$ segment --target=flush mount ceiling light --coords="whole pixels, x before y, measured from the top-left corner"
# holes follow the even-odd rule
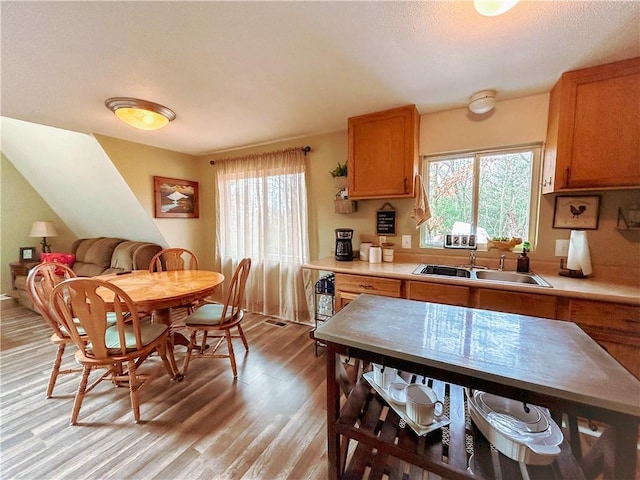
[[[497,16],[502,14],[506,12],[512,8],[517,4],[519,0],[474,0],[474,6],[477,12],[485,16]]]
[[[482,114],[486,113],[490,111],[495,107],[496,101],[496,90],[485,90],[476,93],[470,97],[470,102],[468,106],[470,111],[476,114]]]
[[[123,97],[114,97],[106,100],[105,105],[109,109],[121,120],[132,127],[144,130],[155,130],[163,127],[176,118],[176,114],[170,109],[164,106],[148,101],[133,98]]]

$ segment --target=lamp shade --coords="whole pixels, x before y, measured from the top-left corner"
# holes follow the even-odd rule
[[[482,114],[486,113],[490,111],[495,107],[496,101],[496,92],[493,90],[485,90],[477,93],[470,97],[470,102],[468,106],[470,111],[476,114]]]
[[[121,120],[125,123],[135,128],[143,130],[155,130],[163,127],[176,118],[176,114],[171,109],[149,101],[126,97],[114,97],[106,100],[105,105],[109,109]]]
[[[52,237],[58,235],[52,221],[37,221],[32,224],[31,231],[29,235],[31,237]]]

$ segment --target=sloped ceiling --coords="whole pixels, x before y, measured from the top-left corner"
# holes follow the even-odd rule
[[[484,17],[476,13],[470,0],[414,2],[209,2],[114,2],[26,2],[6,1],[0,2],[2,80],[0,109],[3,116],[84,133],[94,133],[196,155],[345,129],[347,117],[415,102],[421,114],[465,106],[473,92],[489,88],[496,89],[500,101],[549,91],[562,72],[640,55],[640,1],[523,1],[501,17]],[[131,96],[159,102],[175,110],[178,118],[163,130],[141,133],[121,123],[103,104],[111,96]]]

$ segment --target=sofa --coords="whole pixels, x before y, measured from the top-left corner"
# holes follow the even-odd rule
[[[119,238],[105,237],[77,239],[72,245],[71,256],[65,256],[73,260],[68,263],[77,276],[86,277],[91,277],[104,274],[135,270],[147,270],[152,257],[164,247],[154,243],[133,241]],[[15,287],[12,293],[13,298],[22,305],[34,311],[34,309],[26,288],[26,275],[18,275],[15,280]]]

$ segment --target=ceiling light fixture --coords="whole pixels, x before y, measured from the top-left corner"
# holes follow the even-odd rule
[[[512,8],[517,4],[519,0],[474,0],[474,7],[477,12],[485,16],[497,16],[502,14],[506,12]]]
[[[496,101],[496,90],[485,90],[476,93],[470,97],[470,102],[468,106],[470,111],[476,114],[482,114],[486,113],[490,111],[495,107]]]
[[[155,130],[163,127],[176,118],[176,114],[170,109],[164,106],[148,101],[126,97],[114,97],[106,100],[105,105],[110,110],[121,120],[125,123],[135,128],[143,130]]]

